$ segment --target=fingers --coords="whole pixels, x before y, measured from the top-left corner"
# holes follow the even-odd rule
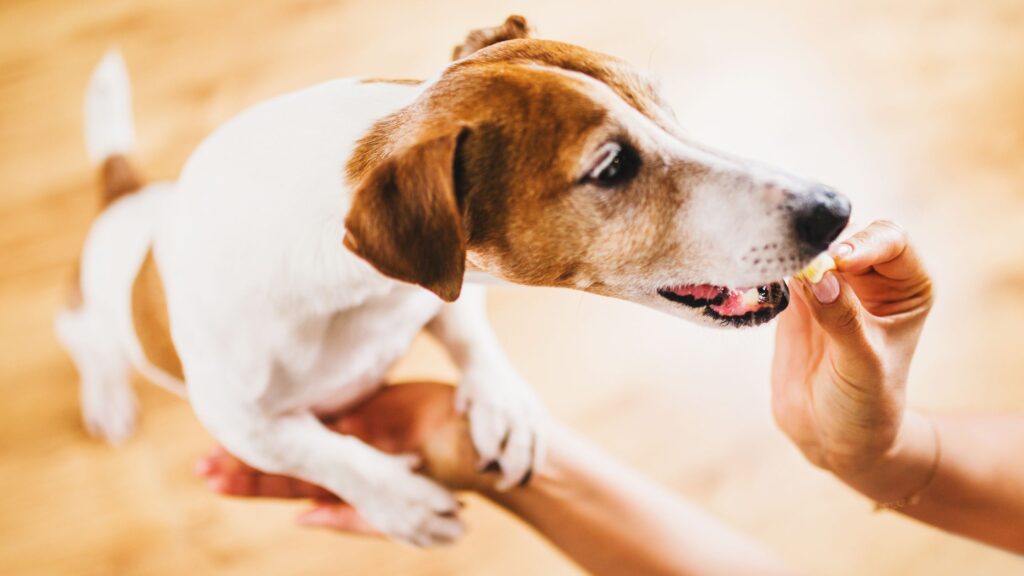
[[[785,313],[780,316],[776,325],[776,336],[771,381],[773,407],[797,405],[805,396],[801,379],[792,377],[795,373],[801,375],[807,372],[808,357],[818,344],[821,333],[813,328],[814,321],[801,293],[802,288],[798,285],[796,280],[788,280],[792,300]]]
[[[923,276],[927,274],[905,231],[898,225],[890,221],[881,220],[874,222],[866,228],[836,245],[831,252],[835,258],[838,269],[843,272],[857,274],[873,269],[883,276],[898,280],[905,280]]]
[[[299,515],[295,520],[299,525],[309,527],[316,527],[352,533],[370,535],[381,535],[378,531],[355,510],[351,505],[343,503],[335,503],[331,504],[321,503]]]
[[[813,318],[832,341],[838,345],[836,350],[842,360],[857,362],[859,357],[872,350],[865,331],[866,312],[851,288],[837,273],[829,271],[825,274],[820,282],[813,285],[803,279],[793,282],[798,288],[797,292]]]
[[[335,496],[324,488],[292,478],[264,473],[249,466],[229,454],[219,446],[207,457],[197,461],[195,468],[197,475],[205,478],[209,489],[220,494],[245,497],[267,497],[274,498],[336,500]]]

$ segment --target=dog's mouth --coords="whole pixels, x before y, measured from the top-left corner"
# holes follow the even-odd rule
[[[719,322],[724,326],[735,327],[756,326],[769,322],[785,309],[789,302],[789,293],[786,284],[782,281],[750,288],[732,288],[707,284],[695,285],[682,285],[663,288],[657,291],[660,296],[675,303],[702,310],[703,314]]]

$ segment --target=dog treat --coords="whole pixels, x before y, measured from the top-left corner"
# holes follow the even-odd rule
[[[836,269],[834,258],[827,253],[822,253],[811,261],[804,269],[797,273],[796,277],[804,279],[814,284],[819,283],[827,271]]]

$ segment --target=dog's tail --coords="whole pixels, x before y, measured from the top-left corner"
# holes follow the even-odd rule
[[[110,49],[93,71],[87,91],[84,106],[86,147],[91,161],[100,168],[101,203],[104,208],[123,196],[141,188],[143,181],[140,175],[128,158],[128,154],[134,149],[135,133],[132,112],[132,99],[129,79],[125,63],[118,49]]]

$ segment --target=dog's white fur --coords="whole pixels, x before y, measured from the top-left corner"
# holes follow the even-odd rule
[[[457,303],[445,304],[425,289],[387,279],[341,245],[349,194],[340,173],[357,140],[375,120],[410,102],[423,87],[339,79],[255,106],[216,131],[192,154],[177,184],[153,184],[116,202],[97,219],[84,247],[81,274],[83,306],[60,313],[57,330],[81,374],[83,415],[90,430],[116,443],[131,434],[135,418],[135,399],[128,380],[132,366],[156,382],[181,392],[183,384],[147,363],[131,323],[131,286],[148,249],[152,244],[166,291],[174,341],[185,371],[188,396],[201,422],[227,449],[258,469],[299,477],[327,488],[354,505],[376,528],[391,536],[420,546],[448,542],[462,533],[455,500],[447,490],[413,471],[411,459],[386,455],[356,439],[326,430],[314,415],[351,404],[379,387],[388,368],[407,350],[416,334],[426,326],[446,347],[463,374],[457,398],[470,417],[473,440],[482,460],[499,462],[505,488],[520,481],[542,452],[538,430],[542,414],[541,403],[508,363],[486,321],[482,287],[468,285]],[[129,151],[131,127],[127,76],[117,54],[107,56],[92,79],[87,98],[87,142],[94,160]]]

